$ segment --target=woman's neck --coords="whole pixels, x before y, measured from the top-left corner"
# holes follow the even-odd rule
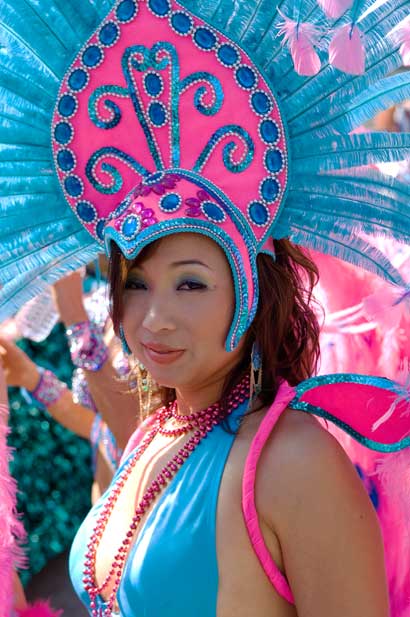
[[[176,390],[176,397],[178,408],[178,413],[181,415],[187,415],[195,413],[206,408],[220,400],[223,390],[225,378],[223,378],[195,389],[185,388]]]

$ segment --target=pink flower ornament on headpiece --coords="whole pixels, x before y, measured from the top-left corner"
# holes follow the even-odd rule
[[[192,232],[204,234],[215,240],[224,250],[232,269],[236,292],[237,308],[226,347],[232,350],[254,317],[258,299],[255,256],[263,249],[285,193],[288,179],[287,150],[284,126],[275,96],[251,61],[239,47],[174,2],[167,0],[123,1],[116,5],[73,62],[62,83],[54,115],[53,130],[53,148],[58,176],[67,201],[88,231],[108,248],[113,240],[128,259],[134,258],[145,245],[171,233]]]

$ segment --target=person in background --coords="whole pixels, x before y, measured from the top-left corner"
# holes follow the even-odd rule
[[[54,288],[55,302],[61,319],[66,326],[69,345],[76,368],[73,374],[71,391],[50,371],[39,367],[10,339],[0,335],[0,349],[8,385],[23,388],[28,392],[33,401],[47,409],[54,419],[73,432],[91,442],[94,479],[92,490],[92,503],[96,501],[108,486],[118,465],[123,448],[139,421],[138,399],[129,396],[127,376],[130,368],[110,324],[104,291],[106,287],[100,287],[84,300],[82,289],[83,283],[81,273],[75,272],[57,283]],[[112,413],[113,408],[122,409],[121,415]]]

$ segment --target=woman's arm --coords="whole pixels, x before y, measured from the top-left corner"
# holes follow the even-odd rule
[[[119,383],[117,373],[110,358],[102,365],[98,371],[90,371],[84,369],[91,395],[98,410],[114,435],[119,448],[123,449],[127,443],[130,436],[136,428],[138,413],[138,403],[137,398],[126,394],[124,385]],[[54,284],[55,300],[61,319],[67,328],[76,323],[87,321],[88,317],[84,307],[81,276],[79,272],[73,273]],[[111,351],[112,332],[110,336],[106,337],[106,342]]]
[[[267,446],[259,467],[261,474],[259,489],[262,516],[280,544],[285,572],[294,596],[298,617],[389,617],[389,607],[382,538],[376,513],[354,467],[337,441],[312,418],[295,411],[286,411],[279,423]]]
[[[0,337],[0,355],[4,369],[5,377],[9,386],[21,387],[26,389],[30,392],[34,391],[40,379],[40,373],[35,363],[31,361],[27,355],[12,342]],[[54,404],[47,406],[47,410],[54,419],[68,429],[72,431],[81,437],[89,439],[92,426],[95,416],[93,411],[74,402],[71,391],[67,389]]]

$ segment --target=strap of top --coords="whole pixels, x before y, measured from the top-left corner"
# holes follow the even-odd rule
[[[260,527],[255,501],[255,482],[258,461],[264,446],[280,416],[294,396],[295,392],[286,382],[282,382],[280,386],[276,397],[272,405],[266,413],[252,442],[245,464],[242,486],[242,506],[245,522],[252,546],[266,574],[278,593],[289,602],[294,604],[293,596],[287,580],[277,567],[265,543]]]

